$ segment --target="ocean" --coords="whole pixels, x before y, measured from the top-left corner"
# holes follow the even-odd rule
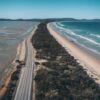
[[[100,22],[94,22],[90,21],[92,22],[59,22],[53,23],[54,28],[58,30],[61,35],[65,36],[65,37],[70,39],[72,41],[89,50],[95,53],[95,54],[99,54],[100,56]]]
[[[16,54],[16,50],[17,46],[25,37],[26,36],[27,36],[38,23],[37,22],[33,22],[29,21],[30,22],[26,21],[0,21],[0,75],[1,77],[1,73],[9,67],[11,67],[10,65],[14,58],[15,58]]]

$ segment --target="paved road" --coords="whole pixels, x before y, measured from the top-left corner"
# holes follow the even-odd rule
[[[30,41],[30,39],[32,35],[30,35],[26,41],[26,64],[24,68],[22,68],[21,74],[18,86],[15,96],[14,100],[31,100],[32,96],[31,93],[32,95],[32,82],[33,74],[32,76],[33,70],[33,66],[35,66],[34,62],[33,61],[33,50],[32,45]]]

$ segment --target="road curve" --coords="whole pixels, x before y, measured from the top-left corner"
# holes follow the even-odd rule
[[[22,69],[19,82],[16,92],[14,99],[15,100],[31,100],[32,96],[31,93],[32,95],[32,82],[33,74],[32,76],[33,71],[33,67],[35,66],[33,59],[33,50],[32,45],[30,41],[31,38],[33,33],[35,32],[36,28],[32,31],[32,34],[27,38],[25,42],[26,44],[26,59],[25,57],[26,62],[25,60],[26,64],[24,68],[22,68]]]

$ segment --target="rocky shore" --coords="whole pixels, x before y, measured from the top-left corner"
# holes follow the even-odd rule
[[[47,22],[44,22],[39,24],[38,28],[35,33],[32,39],[32,41],[33,45],[36,50],[36,64],[37,70],[35,78],[36,86],[36,100],[100,100],[100,89],[99,85],[95,83],[93,79],[89,77],[85,70],[83,68],[76,60],[76,59],[67,52],[65,50],[56,40],[52,37],[47,29]]]

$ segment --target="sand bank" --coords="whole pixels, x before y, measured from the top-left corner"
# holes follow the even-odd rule
[[[83,64],[83,66],[87,71],[90,76],[92,75],[93,78],[98,78],[98,80],[94,80],[98,83],[100,83],[100,59],[93,54],[89,53],[89,51],[85,50],[85,49],[80,47],[76,44],[74,42],[70,41],[66,38],[62,36],[57,32],[52,29],[49,23],[47,26],[47,27],[51,35],[65,48],[67,52],[68,52],[77,59],[78,59],[78,61],[82,66]]]

